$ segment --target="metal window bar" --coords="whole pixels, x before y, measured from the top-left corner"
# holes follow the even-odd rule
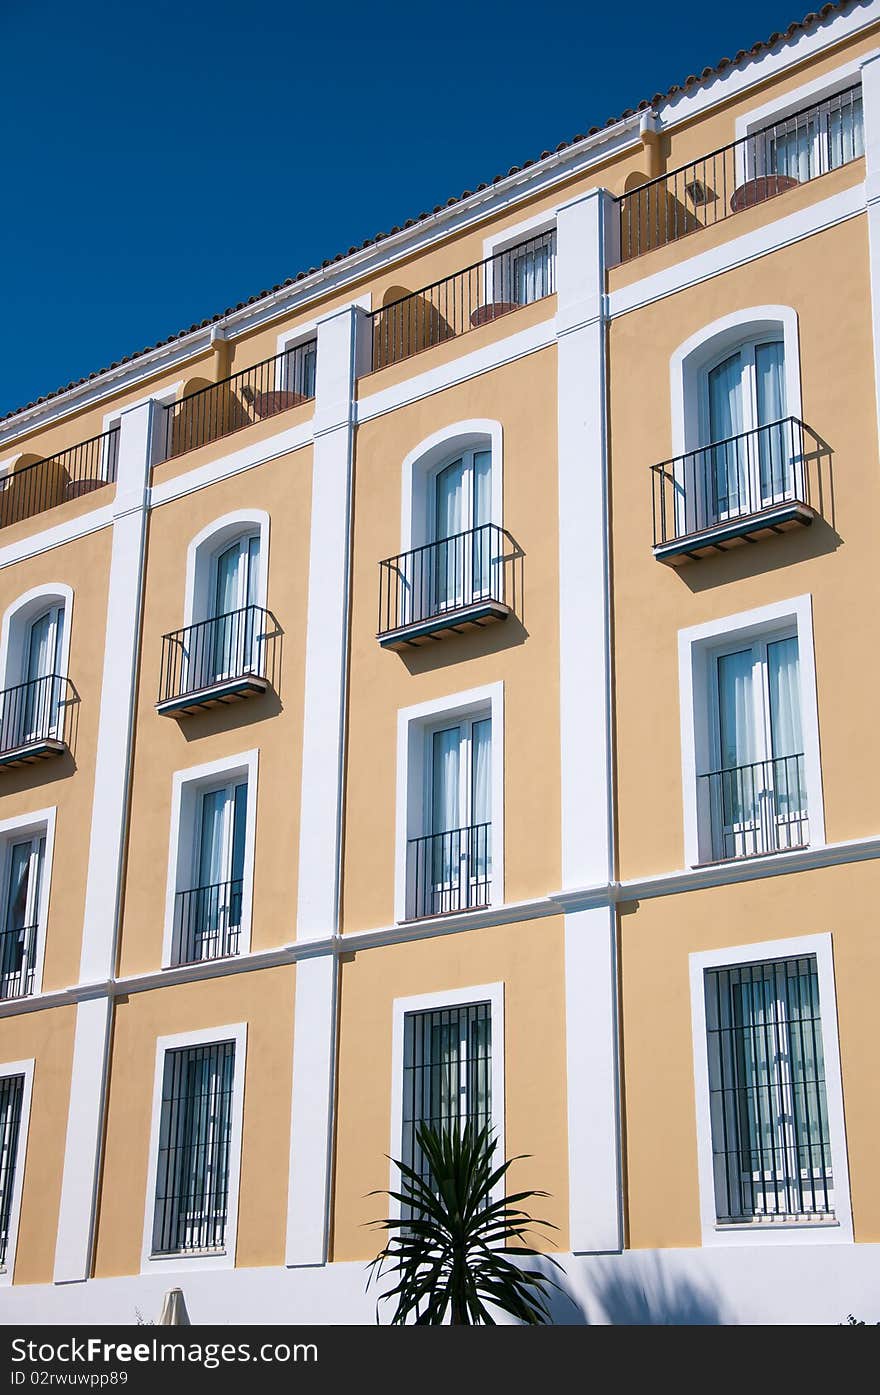
[[[33,992],[35,971],[37,924],[20,927],[12,927],[0,932],[0,1001],[28,996]]]
[[[522,551],[507,531],[493,524],[484,525],[420,547],[380,562],[379,614],[378,635],[491,600],[515,609],[521,587]]]
[[[792,416],[716,441],[651,467],[654,546],[687,537],[736,519],[759,515],[786,503],[800,503],[821,513],[829,485],[823,474],[823,463],[830,461],[831,448],[810,426]]]
[[[259,606],[250,605],[195,624],[163,636],[158,699],[160,703],[203,691],[226,681],[251,675],[267,677],[267,653],[269,641],[278,633],[277,623],[270,612]]]
[[[166,1051],[163,1078],[152,1247],[154,1253],[179,1253],[223,1250],[227,1223],[235,1043],[229,1041]]]
[[[18,1161],[18,1147],[24,1089],[24,1075],[15,1075],[0,1078],[0,1270],[5,1269],[9,1242],[12,1205]]]
[[[482,1002],[463,1006],[407,1014],[405,1018],[401,1160],[414,1169],[423,1180],[430,1181],[430,1168],[416,1140],[416,1131],[421,1124],[438,1129],[470,1123],[479,1128],[490,1125],[492,1117],[491,1082],[492,1051],[491,1030],[491,1003]],[[412,1208],[403,1207],[403,1218],[413,1215]]]
[[[403,297],[372,312],[371,369],[375,371],[496,320],[528,304],[556,293],[556,231],[546,231]]]
[[[164,459],[173,458],[310,400],[315,396],[317,340],[311,339],[165,406]]]
[[[486,823],[437,833],[409,840],[407,844],[407,919],[414,919],[451,913],[489,905],[491,892],[491,823]]]
[[[865,153],[861,85],[856,85],[804,108],[619,196],[620,257],[623,262],[720,222],[749,207],[794,188],[855,159]]]
[[[698,787],[701,823],[710,830],[711,861],[723,861],[765,855],[805,846],[810,842],[803,753],[778,757],[711,772],[698,777]]]
[[[81,497],[115,482],[117,473],[119,428],[115,427],[107,432],[46,458],[10,471],[0,477],[0,528],[33,517],[70,500]]]
[[[232,956],[239,952],[242,915],[243,880],[237,879],[177,892],[175,900],[174,941],[176,963],[192,963]]]
[[[0,692],[0,754],[49,740],[63,741],[66,713],[70,700],[69,696],[70,688],[69,680],[59,674],[48,674]]]
[[[813,1219],[834,1215],[833,1179],[817,972],[815,955],[706,971],[705,986],[713,1171],[718,1224]]]

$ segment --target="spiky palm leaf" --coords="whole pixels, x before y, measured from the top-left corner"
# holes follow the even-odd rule
[[[529,1198],[547,1196],[543,1191],[524,1191],[494,1199],[493,1193],[516,1158],[493,1167],[494,1143],[489,1129],[468,1123],[462,1128],[418,1126],[415,1139],[428,1165],[430,1175],[424,1179],[412,1167],[398,1160],[402,1190],[370,1193],[389,1196],[401,1205],[402,1215],[372,1222],[391,1236],[369,1268],[368,1285],[388,1274],[396,1275],[397,1283],[381,1295],[379,1302],[396,1300],[392,1324],[440,1325],[448,1318],[453,1325],[495,1324],[489,1304],[530,1325],[550,1321],[545,1289],[558,1286],[542,1269],[522,1267],[507,1256],[534,1257],[540,1253],[526,1242],[536,1226],[552,1226],[549,1222],[533,1219],[520,1205]],[[545,1262],[561,1267],[546,1256]]]

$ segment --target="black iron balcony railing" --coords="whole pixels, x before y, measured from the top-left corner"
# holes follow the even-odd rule
[[[0,764],[8,763],[11,756],[37,748],[61,749],[67,742],[67,714],[71,704],[71,687],[68,679],[57,674],[50,674],[7,689],[0,692]]]
[[[484,624],[515,611],[521,593],[523,552],[506,530],[493,524],[486,524],[380,562],[378,638],[392,637],[402,631],[420,629],[430,632],[459,627],[463,623]]]
[[[258,421],[271,417],[314,398],[317,360],[316,340],[312,339],[165,406],[164,459],[172,458],[234,433]]]
[[[204,886],[178,892],[175,901],[175,921],[174,930],[175,962],[182,964],[222,958],[237,954],[240,946],[243,894],[243,880],[237,879],[218,884]]]
[[[809,522],[814,515],[823,512],[830,487],[827,470],[832,450],[808,425],[791,416],[696,449],[652,467],[654,550],[691,539],[699,541],[702,534],[741,534],[752,531],[752,520],[779,515],[783,527],[788,513],[794,513],[800,522]],[[672,548],[677,552],[687,552],[687,548]]]
[[[33,517],[70,500],[81,497],[115,482],[117,470],[119,431],[117,426],[109,431],[56,454],[26,465],[0,476],[0,528]]]
[[[721,861],[765,855],[805,846],[810,842],[803,754],[795,754],[715,771],[698,778],[701,825],[710,831],[710,856],[705,861]]]
[[[457,912],[489,905],[491,892],[491,824],[485,823],[408,840],[407,848],[407,919],[414,919]]]
[[[372,313],[372,369],[377,370],[499,319],[526,305],[553,294],[556,288],[555,232],[540,234],[390,303]]]
[[[31,925],[19,928],[9,928],[0,932],[0,999],[11,999],[31,995],[34,987],[37,925]]]
[[[251,605],[186,627],[163,636],[158,700],[156,706],[190,702],[202,693],[207,699],[215,689],[254,686],[261,692],[273,677],[275,640],[280,632],[274,616],[262,607]]]
[[[861,86],[856,85],[766,126],[621,195],[618,199],[620,224],[620,255],[623,262],[729,218],[741,211],[805,183],[864,154],[864,141]]]

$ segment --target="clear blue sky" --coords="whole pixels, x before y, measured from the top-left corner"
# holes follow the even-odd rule
[[[0,216],[0,414],[177,331],[533,156],[803,17],[807,0],[740,0],[736,3],[597,4],[584,0],[428,3],[272,0],[118,0],[113,3],[0,0],[0,116],[4,133],[3,207]]]

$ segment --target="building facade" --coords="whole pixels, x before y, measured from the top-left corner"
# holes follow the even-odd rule
[[[394,1159],[418,1160],[417,1123],[468,1117],[492,1124],[516,1185],[542,1187],[568,1295],[553,1300],[558,1321],[843,1321],[849,1311],[877,1319],[880,1213],[872,982],[879,977],[880,824],[868,796],[880,756],[863,645],[879,603],[873,499],[880,515],[880,4],[837,4],[619,119],[219,317],[7,416],[0,424],[0,1309],[3,1322],[152,1319],[168,1287],[181,1286],[194,1321],[372,1321],[376,1296],[364,1286]]]

